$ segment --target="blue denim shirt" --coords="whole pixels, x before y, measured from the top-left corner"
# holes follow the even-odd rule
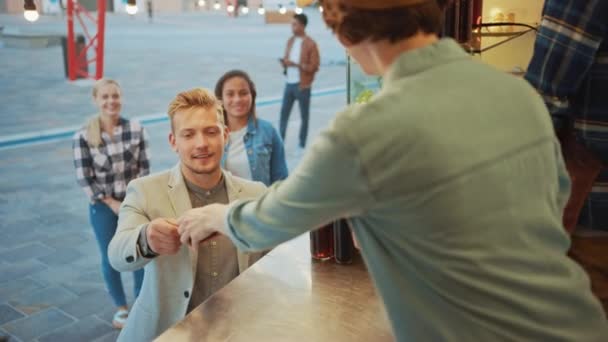
[[[244,137],[244,142],[247,153],[251,174],[254,181],[259,181],[269,186],[276,181],[284,179],[288,176],[288,172],[285,155],[283,142],[275,129],[270,122],[258,118],[257,122],[250,117],[247,127],[247,132]],[[222,160],[222,166],[225,167],[225,163],[230,144],[227,143],[224,150],[224,154]]]

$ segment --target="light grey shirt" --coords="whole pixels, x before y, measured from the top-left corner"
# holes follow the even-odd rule
[[[236,247],[233,244],[229,238],[223,235],[219,235],[204,242],[199,245],[198,259],[196,273],[194,276],[194,284],[187,312],[189,312],[195,308],[215,292],[235,278],[239,273]],[[224,178],[212,189],[208,190],[202,189],[184,178],[193,209],[215,203],[225,204],[229,203]]]
[[[234,175],[245,179],[252,180],[252,175],[249,158],[246,145],[245,144],[244,139],[247,133],[248,127],[246,126],[237,131],[231,131],[229,134],[228,150],[225,154],[225,169],[229,171]]]
[[[541,99],[525,81],[473,60],[452,40],[446,39],[426,47],[404,53],[394,63],[385,77],[381,91],[367,104],[351,106],[337,115],[333,123],[317,138],[297,168],[285,181],[275,184],[258,200],[236,202],[228,213],[229,234],[237,246],[245,250],[258,250],[276,245],[340,217],[349,218],[367,265],[385,305],[397,339],[403,341],[608,341],[608,322],[583,270],[565,255],[571,243],[561,223],[562,213],[569,191],[569,181],[546,107]]]

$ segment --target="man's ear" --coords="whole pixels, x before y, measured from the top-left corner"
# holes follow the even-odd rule
[[[173,132],[170,132],[168,136],[169,143],[173,151],[177,153],[178,152],[177,149],[175,136]]]
[[[228,138],[230,131],[227,125],[224,125],[223,128],[224,142],[226,142]]]

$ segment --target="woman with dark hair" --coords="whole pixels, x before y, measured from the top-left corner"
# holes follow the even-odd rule
[[[216,97],[222,101],[224,112],[225,121],[230,133],[225,147],[225,151],[222,162],[224,169],[239,177],[261,182],[268,186],[276,181],[286,178],[288,174],[283,143],[276,130],[269,121],[256,118],[255,102],[257,94],[255,85],[247,73],[240,70],[233,70],[224,74],[216,83],[215,92]]]
[[[181,241],[196,243],[215,231],[228,236],[240,250],[264,250],[342,217],[346,217],[360,245],[360,250],[384,304],[398,341],[607,341],[608,323],[598,300],[592,294],[587,276],[566,254],[570,241],[561,224],[561,215],[569,190],[569,180],[544,102],[526,82],[474,60],[452,39],[438,39],[443,14],[436,0],[324,0],[322,16],[339,41],[368,74],[383,76],[382,88],[369,102],[346,107],[306,152],[300,165],[286,180],[274,186],[256,200],[236,202],[228,206],[214,204],[188,212],[178,220]]]

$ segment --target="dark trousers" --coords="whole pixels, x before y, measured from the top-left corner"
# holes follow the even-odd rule
[[[597,157],[578,141],[572,130],[564,130],[558,134],[566,166],[571,179],[571,193],[563,214],[563,223],[566,230],[570,233],[574,232],[582,209],[594,183],[603,167],[601,160]],[[602,303],[604,310],[608,313],[608,237],[598,237],[578,236],[571,233],[572,244],[568,255],[583,267],[590,278],[593,292]]]
[[[308,131],[309,118],[310,104],[311,90],[310,88],[302,89],[299,88],[299,83],[294,84],[286,84],[283,97],[280,119],[280,134],[284,142],[285,140],[287,125],[295,99],[297,100],[299,105],[301,117],[301,124],[299,138],[300,147],[305,148]]]

